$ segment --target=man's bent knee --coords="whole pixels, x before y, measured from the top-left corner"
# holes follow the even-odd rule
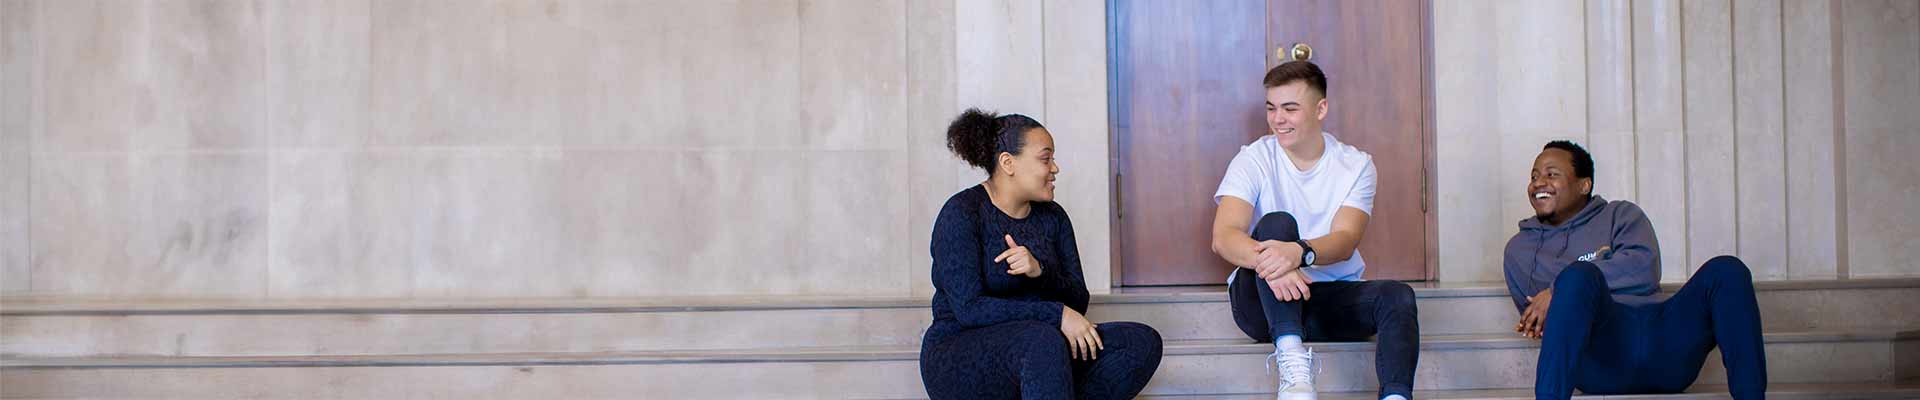
[[[1294,216],[1285,212],[1274,212],[1263,215],[1255,228],[1251,238],[1258,241],[1272,240],[1285,241],[1292,241],[1299,240],[1299,233],[1298,224]]]

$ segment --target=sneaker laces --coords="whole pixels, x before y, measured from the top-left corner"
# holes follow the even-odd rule
[[[1310,384],[1312,376],[1313,356],[1311,348],[1301,352],[1276,352],[1269,355],[1267,367],[1270,373],[1278,365],[1283,384],[1282,388],[1290,387],[1296,384],[1305,383]]]

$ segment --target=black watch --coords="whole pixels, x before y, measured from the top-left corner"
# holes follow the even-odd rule
[[[1300,240],[1293,242],[1299,245],[1302,249],[1301,263],[1300,267],[1303,268],[1311,267],[1314,263],[1316,259],[1316,254],[1314,249],[1310,246],[1306,240]]]

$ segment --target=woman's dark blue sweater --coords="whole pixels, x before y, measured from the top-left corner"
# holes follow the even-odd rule
[[[1082,276],[1081,264],[1068,214],[1055,202],[1034,202],[1028,217],[1019,219],[1011,217],[992,204],[984,187],[977,185],[951,196],[939,213],[931,235],[932,278],[936,291],[932,300],[933,323],[923,338],[923,346],[931,346],[950,333],[1012,321],[1030,320],[1059,326],[1063,305],[1085,314],[1089,296]],[[1010,234],[1018,245],[1026,246],[1043,268],[1041,276],[1034,278],[1008,274],[1009,264],[992,260],[1009,248],[1003,237]]]

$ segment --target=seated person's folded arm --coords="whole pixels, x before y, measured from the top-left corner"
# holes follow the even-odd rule
[[[1336,212],[1333,225],[1328,234],[1318,238],[1310,238],[1306,240],[1315,251],[1315,265],[1326,265],[1340,262],[1351,258],[1363,236],[1370,217],[1365,211],[1349,206],[1343,206]]]
[[[1602,271],[1609,289],[1615,293],[1639,295],[1650,295],[1657,291],[1661,273],[1659,263],[1659,245],[1653,226],[1640,208],[1632,203],[1621,203],[1613,228],[1612,245],[1608,251],[1597,255],[1592,262]]]
[[[1220,196],[1212,229],[1212,251],[1231,264],[1243,267],[1254,267],[1258,260],[1258,242],[1248,233],[1250,225],[1253,220],[1254,206],[1246,200],[1233,196]]]
[[[986,293],[986,285],[979,271],[984,246],[980,242],[974,225],[957,216],[942,215],[935,223],[936,236],[933,242],[933,281],[939,295],[948,297],[958,322],[969,329],[1018,320],[1030,320],[1058,324],[1062,317],[1063,304],[1054,302],[1016,300],[996,297]],[[954,207],[942,210],[942,214],[952,214],[962,212]]]

